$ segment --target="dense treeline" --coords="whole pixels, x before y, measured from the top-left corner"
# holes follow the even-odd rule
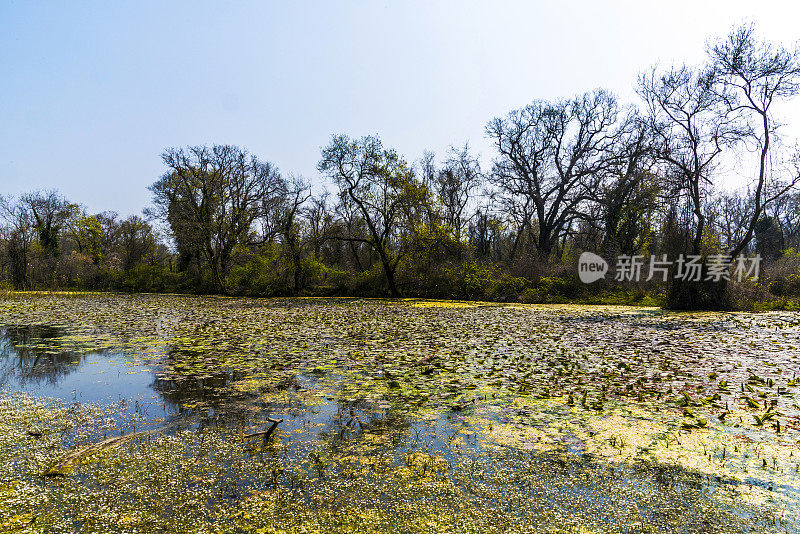
[[[566,99],[534,102],[488,122],[485,133],[497,149],[490,168],[483,168],[468,146],[453,148],[440,159],[430,152],[411,163],[374,136],[354,138],[336,134],[324,149],[317,167],[333,192],[315,192],[305,179],[281,174],[275,166],[235,146],[190,147],[164,151],[165,174],[150,187],[154,203],[139,216],[122,219],[113,213],[92,214],[53,191],[1,200],[0,283],[18,289],[81,288],[134,291],[180,291],[259,295],[382,295],[536,301],[598,298],[611,292],[640,298],[649,293],[678,308],[722,308],[755,300],[800,295],[800,152],[781,137],[776,107],[800,92],[799,52],[761,41],[747,25],[709,45],[707,64],[648,71],[637,82],[640,105],[625,105],[603,89]],[[691,255],[707,258],[723,255],[732,263],[746,254],[760,254],[764,259],[760,282],[688,281],[671,276],[668,282],[599,282],[589,286],[577,281],[575,263],[581,251],[597,252],[613,266],[618,256]],[[737,190],[725,189],[734,167],[747,183]]]

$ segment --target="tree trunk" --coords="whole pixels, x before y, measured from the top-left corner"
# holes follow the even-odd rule
[[[392,298],[400,298],[400,293],[396,287],[395,278],[395,267],[393,267],[387,254],[383,247],[379,247],[378,250],[379,255],[390,294]]]
[[[733,308],[727,281],[723,279],[719,281],[705,280],[707,272],[707,267],[704,263],[701,269],[701,281],[690,281],[677,278],[673,278],[669,288],[666,305],[666,309],[691,311],[704,310],[729,310]]]
[[[390,294],[392,298],[398,298],[401,296],[396,286],[394,272],[388,265],[384,264],[384,270]]]

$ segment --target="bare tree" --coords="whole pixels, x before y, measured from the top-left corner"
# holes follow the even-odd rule
[[[765,207],[796,186],[800,180],[800,173],[794,173],[786,183],[768,192],[770,176],[770,156],[777,134],[778,124],[773,117],[773,108],[776,103],[796,96],[800,90],[800,49],[790,49],[757,39],[752,25],[746,25],[735,29],[726,38],[716,42],[709,49],[715,75],[718,81],[718,93],[728,107],[729,113],[744,118],[750,128],[750,135],[759,148],[757,175],[752,188],[752,207],[744,234],[730,250],[730,254],[733,259],[742,252],[752,239],[757,223],[763,216]]]
[[[322,259],[323,246],[330,237],[330,231],[333,224],[333,218],[329,208],[328,201],[329,195],[328,191],[324,191],[318,196],[311,196],[302,213],[307,222],[309,234],[309,238],[312,244],[314,258],[318,260]]]
[[[703,236],[706,229],[706,219],[704,209],[713,181],[713,175],[724,149],[739,141],[743,134],[741,127],[729,116],[723,100],[716,90],[716,73],[710,69],[697,71],[684,66],[659,74],[654,69],[646,75],[640,76],[638,91],[646,104],[650,123],[655,141],[654,154],[665,166],[663,173],[674,200],[687,199],[694,218],[693,236],[691,240],[692,254],[701,254]]]
[[[129,271],[146,260],[148,256],[154,257],[157,247],[157,240],[151,226],[139,216],[133,215],[122,221],[118,224],[119,244],[119,252],[121,256],[121,266],[124,272]]]
[[[791,192],[778,197],[768,208],[770,215],[774,218],[784,234],[787,246],[797,248],[800,244],[800,193],[796,192]]]
[[[335,218],[328,235],[333,241],[344,244],[349,252],[352,263],[346,263],[343,254],[339,265],[354,267],[357,272],[362,272],[371,268],[372,264],[373,247],[369,244],[369,231],[358,207],[348,196],[340,193],[334,206],[333,210]]]
[[[29,269],[30,253],[30,247],[35,238],[35,226],[30,212],[22,202],[16,201],[10,196],[6,197],[0,196],[0,216],[7,222],[6,243],[6,252],[8,259],[8,268],[12,284],[18,289],[26,289],[30,287]]]
[[[340,189],[340,200],[347,205],[351,203],[366,226],[367,235],[363,237],[352,235],[340,238],[353,242],[359,242],[368,245],[379,257],[390,294],[394,297],[400,296],[395,279],[397,267],[405,251],[402,245],[401,233],[408,221],[403,216],[408,213],[409,205],[420,201],[424,186],[416,180],[411,169],[394,150],[385,149],[378,137],[368,136],[355,140],[343,135],[335,135],[328,146],[323,149],[318,169],[329,176]]]
[[[474,194],[483,181],[483,177],[478,159],[470,153],[469,145],[465,144],[460,150],[451,146],[448,158],[445,162],[443,168],[433,174],[430,186],[435,194],[442,209],[442,220],[453,231],[455,239],[460,242],[466,225],[470,221],[466,211],[470,201],[474,199]]]
[[[658,178],[654,171],[653,141],[648,123],[632,108],[621,122],[612,155],[597,187],[590,192],[599,212],[589,214],[583,224],[585,231],[602,233],[603,252],[609,259],[620,253],[631,255],[641,251],[652,239],[652,225],[661,190]]]
[[[494,163],[490,179],[500,193],[503,205],[516,221],[517,227],[510,257],[512,261],[522,235],[527,229],[535,237],[539,258],[546,261],[560,239],[575,221],[584,218],[583,204],[590,200],[603,175],[614,160],[614,147],[616,142],[618,106],[615,98],[607,91],[597,90],[572,99],[552,103],[539,100],[524,108],[513,111],[505,118],[495,118],[486,127],[487,134],[494,142],[499,154]]]
[[[303,282],[303,249],[310,242],[303,239],[299,213],[301,209],[311,196],[310,184],[298,177],[293,177],[285,183],[285,188],[281,195],[283,200],[281,209],[277,216],[279,233],[282,239],[286,254],[292,269],[292,290],[296,292],[302,289]]]
[[[737,243],[741,242],[746,231],[748,220],[748,214],[751,210],[749,204],[751,198],[749,194],[738,191],[720,193],[710,200],[706,208],[707,217],[710,226],[719,237],[723,247],[728,250],[733,249]]]

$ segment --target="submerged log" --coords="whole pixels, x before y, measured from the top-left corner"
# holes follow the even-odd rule
[[[263,436],[263,442],[266,443],[269,439],[272,434],[279,424],[283,422],[283,419],[276,419],[269,417],[266,420],[273,424],[265,431],[261,431],[248,434],[244,435],[242,439],[246,439],[259,436]]]
[[[135,437],[140,437],[145,435],[163,431],[174,426],[175,423],[162,427],[109,438],[97,443],[92,444],[77,450],[71,453],[64,459],[46,471],[44,476],[48,477],[61,476],[66,476],[71,466],[80,459],[92,453],[115,447],[126,441]]]
[[[126,435],[109,438],[100,442],[85,447],[69,454],[66,458],[49,469],[44,475],[50,477],[57,476],[66,476],[70,467],[77,461],[83,457],[88,455],[93,452],[104,450],[118,445],[124,441],[142,433],[136,433],[134,434]]]

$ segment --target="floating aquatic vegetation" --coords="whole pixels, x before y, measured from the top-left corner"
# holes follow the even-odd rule
[[[781,531],[797,529],[800,481],[797,447],[800,431],[796,370],[800,367],[800,320],[794,314],[682,314],[626,307],[538,306],[345,299],[242,299],[145,295],[12,295],[0,302],[0,325],[6,325],[5,351],[29,377],[58,369],[82,376],[92,367],[110,375],[109,368],[96,364],[106,352],[125,355],[110,385],[134,372],[146,377],[154,400],[119,399],[128,407],[54,402],[5,393],[0,426],[17,425],[0,439],[0,519],[30,531],[84,530],[193,531],[514,532]],[[146,428],[149,432],[79,458],[70,476],[45,480],[40,475],[74,452],[122,432],[128,435]],[[267,442],[244,435],[267,431],[270,416],[285,420]],[[51,514],[30,512],[46,501]],[[24,391],[27,382],[9,380]]]

